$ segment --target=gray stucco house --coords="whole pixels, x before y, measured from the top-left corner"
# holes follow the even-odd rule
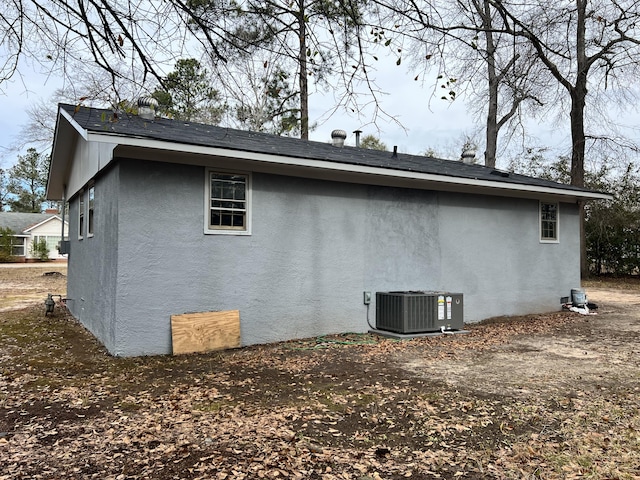
[[[239,310],[242,346],[347,331],[363,332],[369,329],[362,292],[433,290],[463,293],[465,323],[495,316],[559,310],[560,298],[580,284],[578,202],[604,198],[608,195],[456,161],[346,147],[158,118],[150,119],[104,110],[60,104],[46,198],[69,201],[69,227],[68,305],[71,312],[116,356],[172,353],[170,316],[191,312]]]

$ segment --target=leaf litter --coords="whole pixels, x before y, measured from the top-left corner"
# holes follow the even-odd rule
[[[40,306],[0,312],[0,479],[257,479],[316,479],[545,478],[640,479],[640,393],[637,343],[640,317],[631,304],[607,306],[601,316],[588,318],[567,313],[496,319],[470,327],[471,334],[397,341],[366,334],[344,334],[205,354],[132,358],[112,358],[73,318],[61,311],[45,319]],[[525,345],[553,343],[571,338],[598,351],[598,362],[586,363],[580,358],[570,358],[562,370],[528,378],[527,396],[511,384],[498,389],[487,382],[509,382],[509,378],[487,377],[487,372],[505,367],[501,362],[541,362]],[[582,382],[564,369],[573,365],[587,378]],[[545,353],[547,363],[560,359]],[[584,369],[595,368],[596,375],[588,376]],[[615,363],[625,357],[624,371]],[[621,332],[609,328],[620,321]],[[453,375],[457,368],[466,374]]]

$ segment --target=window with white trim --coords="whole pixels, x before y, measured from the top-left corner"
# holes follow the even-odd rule
[[[559,228],[559,203],[540,202],[540,242],[558,242],[559,238],[558,234]]]
[[[78,222],[78,238],[82,240],[84,233],[84,227],[85,211],[84,190],[79,191],[79,199]]]
[[[240,234],[250,234],[250,182],[251,178],[250,174],[243,174],[212,170],[207,170],[206,201],[207,206],[205,224],[205,233]]]
[[[61,236],[51,235],[35,235],[32,240],[32,244],[37,243],[43,240],[45,241],[50,254],[57,254],[57,249],[59,244],[61,240]]]
[[[25,238],[17,237],[12,237],[11,244],[11,256],[18,256],[25,257]]]
[[[88,233],[87,233],[89,237],[93,237],[94,233],[94,201],[95,203],[94,196],[95,192],[94,191],[94,186],[91,186],[88,191],[88,219],[87,223]]]

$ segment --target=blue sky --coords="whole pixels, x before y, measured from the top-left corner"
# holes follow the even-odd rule
[[[5,157],[6,149],[17,140],[22,126],[28,122],[26,110],[29,106],[36,103],[41,99],[48,99],[61,84],[58,79],[48,78],[25,67],[19,75],[15,75],[11,80],[0,85],[0,103],[3,113],[0,117],[0,168],[5,168],[15,162],[15,154]]]

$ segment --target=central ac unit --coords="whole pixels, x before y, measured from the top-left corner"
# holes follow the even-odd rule
[[[438,331],[443,329],[450,330],[463,330],[463,295],[459,293],[416,291],[408,291],[404,292],[376,292],[376,329],[404,334],[423,333]]]

